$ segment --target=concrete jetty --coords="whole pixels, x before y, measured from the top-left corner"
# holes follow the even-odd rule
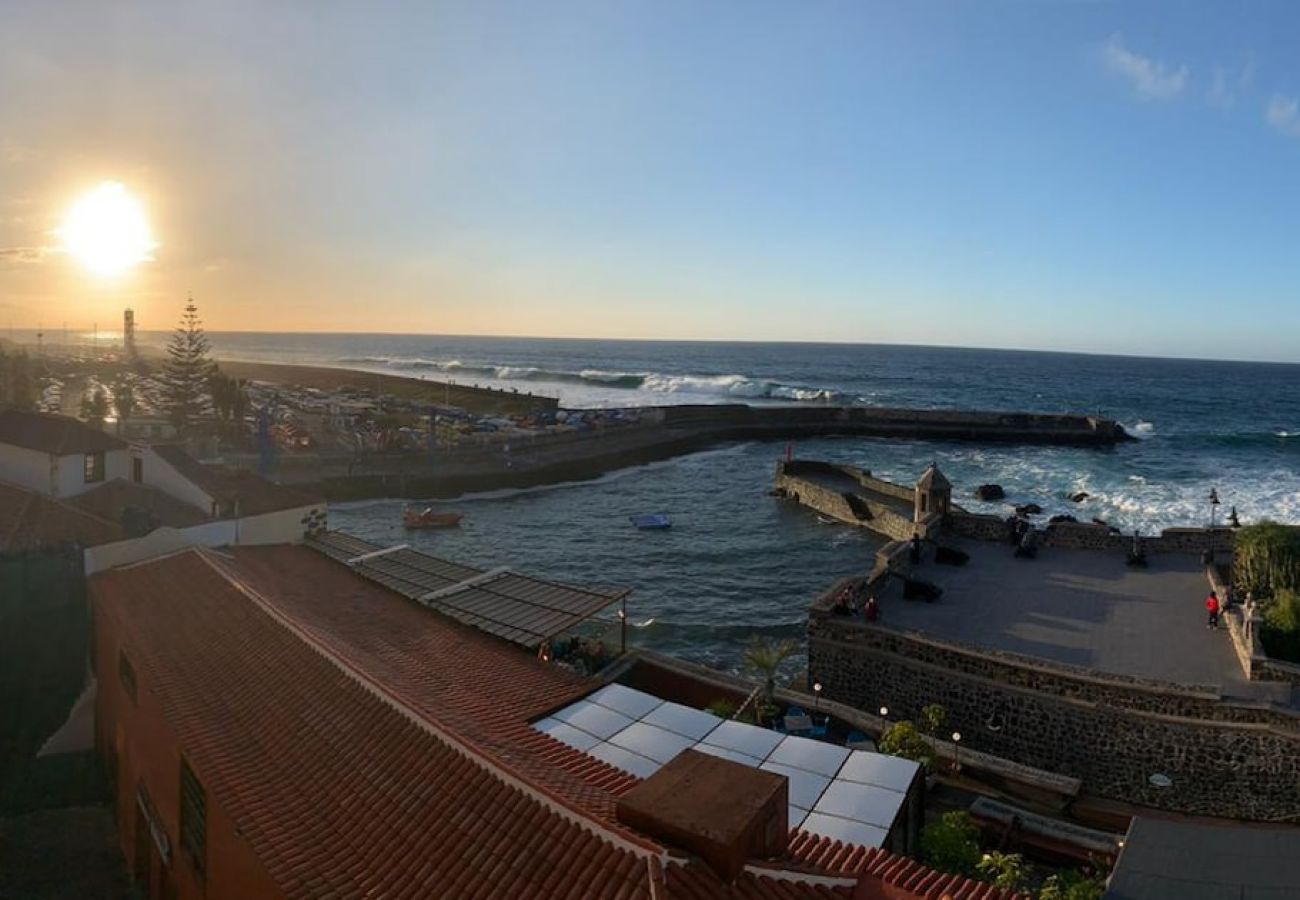
[[[542,434],[511,440],[507,448],[477,446],[444,448],[424,453],[370,453],[362,455],[315,452],[280,456],[273,478],[286,483],[313,483],[333,500],[383,496],[455,497],[461,493],[507,487],[521,487],[591,478],[619,468],[664,459],[734,441],[751,440],[791,440],[834,435],[893,438],[1107,447],[1129,438],[1118,423],[1093,417],[1020,413],[807,406],[699,405],[641,408],[637,425],[564,434]],[[253,468],[256,458],[230,460]]]
[[[813,435],[855,435],[909,439],[1093,446],[1108,446],[1132,439],[1118,422],[1094,416],[1016,412],[947,410],[869,407],[797,406],[753,406],[737,404],[659,407],[665,427],[692,427],[738,439],[782,439]]]

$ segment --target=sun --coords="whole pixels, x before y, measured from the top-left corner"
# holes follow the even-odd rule
[[[104,276],[118,275],[138,264],[152,259],[152,253],[157,247],[143,205],[128,193],[122,183],[107,181],[76,200],[57,232],[67,252],[92,273]]]

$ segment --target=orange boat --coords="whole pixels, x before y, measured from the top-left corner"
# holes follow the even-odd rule
[[[438,512],[428,507],[422,508],[408,507],[404,510],[403,521],[404,526],[409,529],[448,528],[458,526],[465,514],[458,512]]]

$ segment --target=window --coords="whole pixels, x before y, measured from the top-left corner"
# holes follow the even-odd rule
[[[89,483],[99,482],[105,480],[105,456],[104,451],[88,453],[84,455],[84,482]]]
[[[137,684],[133,666],[123,650],[119,652],[119,678],[126,692],[133,702],[137,700]]]
[[[181,802],[180,825],[180,842],[196,871],[201,875],[206,871],[206,797],[204,789],[191,769],[186,760],[182,759],[180,773]]]

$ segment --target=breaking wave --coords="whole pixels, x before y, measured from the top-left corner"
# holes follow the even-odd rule
[[[1152,422],[1144,420],[1139,420],[1132,424],[1124,424],[1123,426],[1126,432],[1131,436],[1141,440],[1145,440],[1155,435],[1155,428]]]
[[[691,375],[644,372],[640,373],[586,369],[575,371],[552,370],[539,367],[471,364],[456,360],[443,361],[420,358],[365,356],[338,358],[337,363],[344,364],[380,365],[399,371],[433,371],[457,378],[479,378],[519,382],[542,382],[585,385],[595,387],[645,391],[666,394],[696,394],[744,399],[765,399],[816,402],[843,401],[843,395],[837,390],[748,377],[740,374],[710,375]]]

